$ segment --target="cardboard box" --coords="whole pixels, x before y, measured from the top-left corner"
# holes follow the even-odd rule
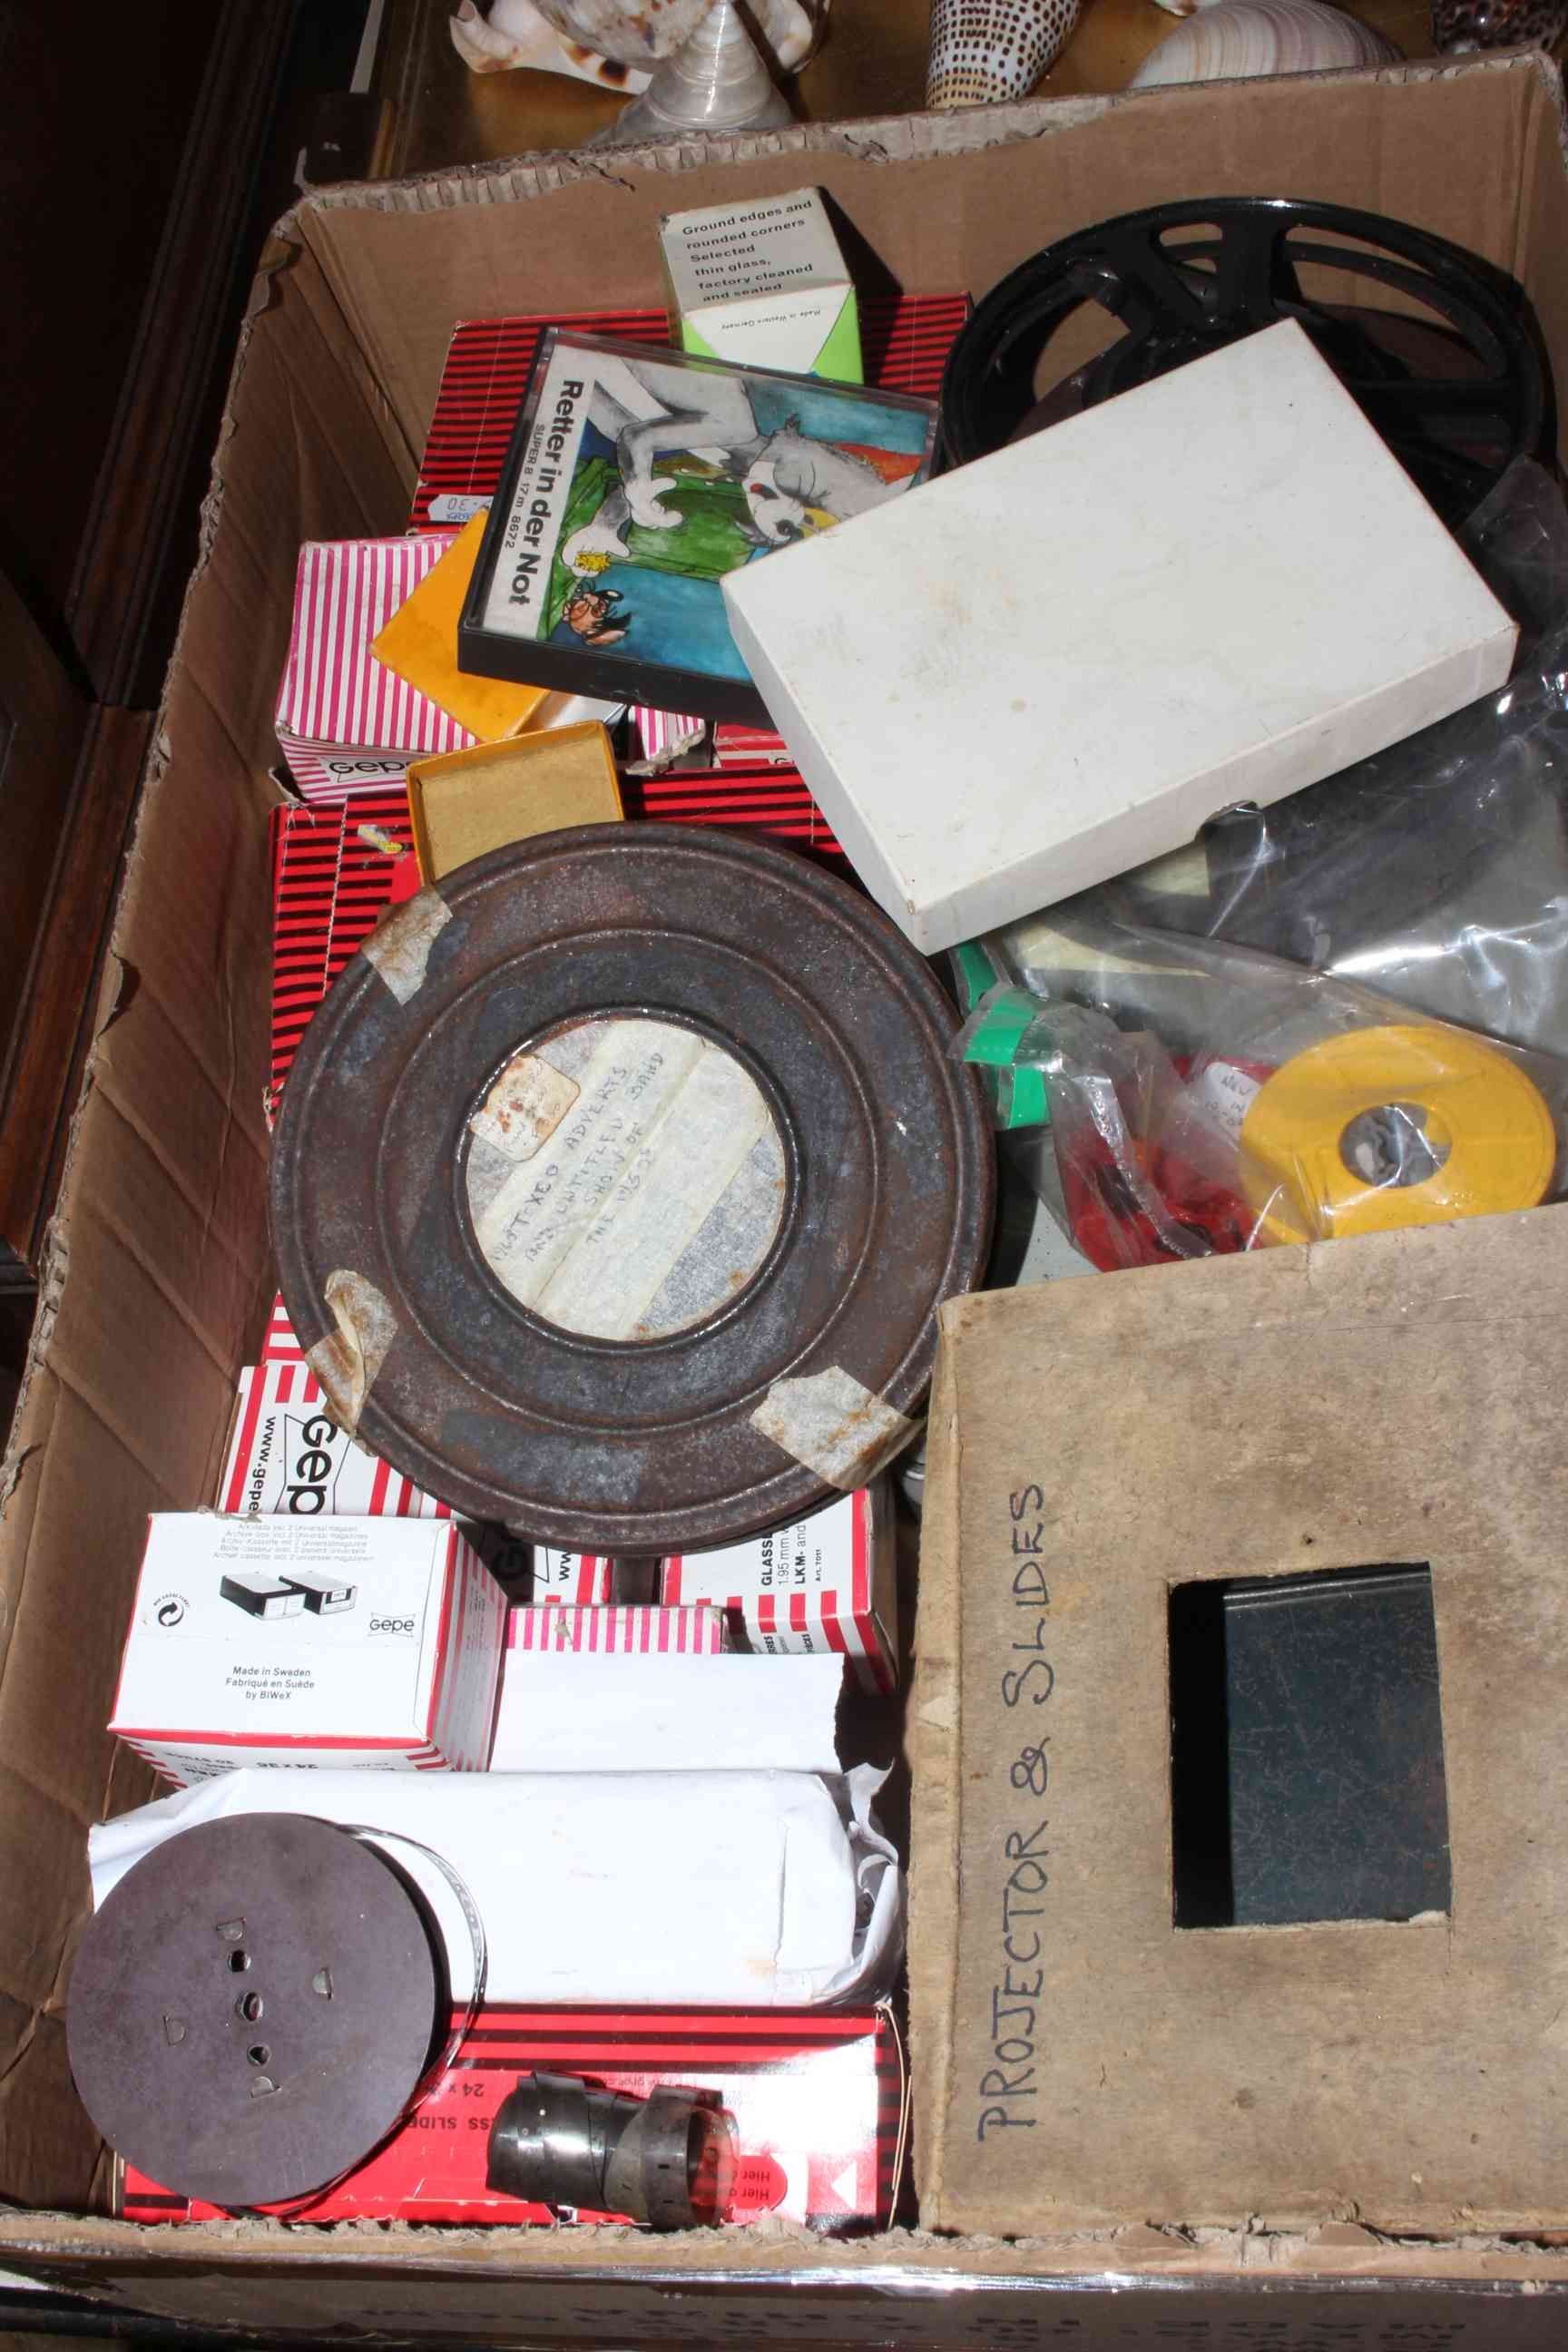
[[[732,2221],[739,2227],[766,2216],[820,2232],[849,2232],[884,2223],[892,2210],[903,2128],[902,2066],[896,2029],[884,2011],[737,2012],[678,2011],[513,2010],[487,2007],[480,2012],[439,2086],[378,2153],[294,2216],[313,2224],[353,2219],[482,2227],[548,2225],[550,2210],[491,2190],[485,2182],[489,2136],[495,2114],[524,2071],[581,2073],[609,2088],[640,2096],[662,2084],[718,2092],[735,2120],[738,2164]],[[168,2194],[132,2168],[117,2167],[117,2206],[125,2218],[143,2224],[214,2221],[216,2209]],[[584,2223],[609,2218],[583,2211],[574,2217]]]
[[[661,1590],[666,1604],[714,1606],[729,1612],[750,1649],[778,1654],[842,1652],[851,1662],[857,1680],[868,1690],[892,1690],[899,1681],[893,1502],[887,1480],[879,1480],[804,1519],[736,1545],[664,1560]]]
[[[275,1763],[386,1769],[479,1770],[488,1760],[508,1613],[500,1590],[455,1527],[414,1519],[235,1517],[205,1512],[153,1515],[109,1729],[167,1778],[183,1786],[240,1765]]]
[[[492,849],[566,826],[618,821],[623,812],[614,758],[604,725],[589,722],[412,764],[408,781],[410,815],[421,876],[428,883]]]
[[[582,1608],[609,1604],[612,1562],[605,1556],[578,1554],[542,1545],[532,1548],[531,1591],[535,1606]]]
[[[721,1654],[729,1646],[723,1612],[714,1608],[644,1605],[594,1606],[534,1604],[513,1608],[510,1614],[507,1632],[507,1651],[643,1654],[709,1655]]]
[[[321,1384],[302,1361],[271,1360],[241,1371],[229,1454],[217,1491],[217,1508],[224,1513],[249,1517],[277,1513],[306,1518],[326,1516],[450,1517],[450,1508],[376,1458],[338,1426],[328,1411]]]
[[[1561,1576],[1563,1453],[1546,1402],[1568,1372],[1568,1208],[1037,1286],[946,1306],[927,1456],[915,1746],[912,1988],[922,2217],[931,2227],[1016,2233],[1113,2225],[1134,2208],[1155,2225],[1322,2227],[1346,2212],[1387,2233],[1531,2230],[1568,2221],[1554,2050],[1561,1987],[1544,1956],[1568,1948],[1568,1888],[1558,1861],[1568,1783],[1568,1594]],[[1240,1626],[1207,1605],[1237,1594],[1299,1621],[1237,1680]],[[1322,1668],[1354,1679],[1359,1719],[1342,1720]],[[1351,1605],[1350,1646],[1325,1647],[1329,1599]],[[1405,1605],[1425,1588],[1425,1636]]]
[[[769,765],[742,770],[675,769],[646,775],[628,771],[623,781],[624,807],[627,817],[738,829],[807,855],[836,871],[847,872],[847,863],[835,835],[799,775],[788,766]]]
[[[673,338],[692,353],[857,384],[864,380],[856,290],[818,191],[804,187],[767,199],[747,199],[666,215],[659,239],[669,292]]]
[[[1381,750],[1503,684],[1518,630],[1296,320],[1288,319],[977,461],[721,582],[731,627],[773,721],[868,888],[919,949],[934,953],[1180,847],[1219,811],[1242,802],[1269,803]]]
[[[503,740],[531,721],[547,698],[542,690],[464,674],[456,666],[458,624],[479,551],[484,527],[482,517],[476,515],[459,532],[432,567],[392,613],[372,643],[374,659],[457,721],[480,744]]]
[[[1121,211],[1184,194],[1300,191],[1418,221],[1520,274],[1563,382],[1568,379],[1568,202],[1555,73],[1541,57],[1506,56],[791,130],[587,165],[561,153],[310,198],[281,231],[247,324],[203,541],[113,940],[106,1012],[74,1129],[33,1358],[7,1465],[0,1538],[0,1855],[23,1896],[0,1910],[0,2268],[98,2300],[102,2326],[171,2337],[181,2326],[312,2338],[655,2342],[699,2330],[711,2341],[887,2344],[920,2352],[994,2344],[1135,2352],[1184,2342],[1205,2350],[1559,2352],[1568,2313],[1568,2253],[1535,2237],[1504,2242],[1464,2221],[1436,2237],[1389,2239],[1343,2217],[1321,2230],[1153,2231],[1130,2199],[1114,2230],[1007,2240],[903,2235],[821,2245],[787,2229],[691,2241],[493,2231],[478,2244],[392,2223],[351,2235],[251,2221],[150,2233],[107,2218],[108,2168],[69,2087],[61,2011],[71,1945],[86,1909],[85,1826],[152,1793],[151,1776],[103,1733],[150,1509],[200,1502],[219,1472],[238,1366],[252,1360],[271,1295],[265,1215],[271,692],[284,658],[300,541],[400,530],[454,321],[491,311],[658,300],[657,221],[671,206],[821,183],[900,283],[986,289],[1045,243]],[[1105,1303],[1165,1277],[1138,1273],[1079,1284]],[[1520,1780],[1511,1754],[1499,1759],[1499,1841]],[[1136,2105],[1138,2084],[1109,2070],[1105,2096]],[[1526,1425],[1555,1425],[1544,1383]],[[1069,1493],[1071,1454],[1045,1469]]]
[[[463,525],[489,505],[502,469],[539,341],[547,326],[557,325],[616,339],[668,345],[670,331],[663,307],[467,320],[454,326],[428,423],[409,525],[415,534],[442,525]],[[935,399],[947,353],[971,307],[965,294],[921,294],[861,288],[858,305],[868,379],[883,388]]]
[[[374,659],[371,643],[451,546],[451,532],[433,532],[417,538],[336,540],[308,543],[300,550],[289,642],[276,705],[275,737],[299,791],[309,800],[334,800],[402,781],[411,757],[463,749],[477,739],[449,713]]]

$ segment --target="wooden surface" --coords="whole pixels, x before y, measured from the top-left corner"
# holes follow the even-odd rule
[[[478,75],[465,66],[452,47],[447,24],[455,0],[389,0],[374,82],[384,107],[371,176],[391,177],[466,163],[481,163],[536,149],[577,146],[615,118],[625,100],[582,82],[525,69]],[[930,0],[832,0],[826,37],[790,90],[803,120],[827,121],[923,109]],[[1117,91],[1175,21],[1155,0],[1089,0],[1072,39],[1036,94],[1063,97]],[[1413,58],[1431,53],[1430,23],[1426,0],[1365,0],[1356,12]]]

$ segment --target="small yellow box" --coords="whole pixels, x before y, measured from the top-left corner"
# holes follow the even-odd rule
[[[484,744],[510,736],[532,719],[548,695],[543,688],[467,674],[458,669],[457,653],[458,625],[479,550],[487,517],[477,513],[421,583],[390,617],[372,644],[376,660],[432,699]]]
[[[592,720],[416,761],[408,769],[408,791],[416,858],[423,881],[430,883],[493,849],[563,827],[617,821],[625,815],[608,734],[603,725]]]

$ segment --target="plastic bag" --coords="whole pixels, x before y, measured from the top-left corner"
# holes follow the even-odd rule
[[[1462,534],[1468,552],[1521,625],[1521,653],[1507,688],[1272,808],[1227,811],[1186,849],[957,951],[953,964],[967,1022],[962,1050],[985,1072],[993,1113],[1071,1237],[1097,1266],[1121,1266],[1531,1204],[1563,1189],[1562,1139],[1568,1125],[1568,510],[1554,478],[1526,461],[1503,478]],[[1049,1123],[1060,1193],[1042,1180],[1038,1138]]]
[[[960,1052],[992,1072],[994,1120],[1022,1141],[1048,1121],[1060,1191],[1059,1210],[1045,1184],[1037,1187],[1078,1247],[1102,1271],[1533,1206],[1562,1189],[1568,1118],[1568,1062],[1415,1015],[1381,993],[1242,949],[1113,921],[1081,902],[991,936],[986,949],[1012,975],[984,992],[960,1034]]]
[[[1214,821],[1191,848],[1128,875],[1077,901],[1106,917],[1247,946],[1381,990],[1410,1007],[1520,1044],[1568,1054],[1568,510],[1555,479],[1529,460],[1512,467],[1461,534],[1468,551],[1521,625],[1521,652],[1506,689],[1266,810],[1241,807]]]

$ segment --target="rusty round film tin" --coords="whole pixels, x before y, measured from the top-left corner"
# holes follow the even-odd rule
[[[868,1474],[876,1433],[916,1408],[929,1381],[940,1302],[972,1286],[984,1266],[993,1201],[993,1147],[972,1076],[951,1054],[957,1017],[922,959],[857,891],[787,852],[697,828],[622,823],[546,835],[477,860],[400,908],[353,960],[313,1019],[292,1069],[275,1139],[270,1207],[284,1300],[305,1352],[365,1446],[456,1508],[564,1549],[642,1555],[715,1547],[815,1508],[858,1480],[852,1425],[829,1460],[808,1437],[796,1453],[752,1423],[815,1378],[866,1404]],[[615,1131],[605,1075],[628,1039],[627,1069],[695,1055],[714,1101],[689,1113],[692,1149],[673,1153],[670,1213],[642,1218],[657,1240],[700,1213],[702,1173],[723,1156],[734,1121],[754,1123],[749,1195],[717,1282],[712,1245],[739,1194],[726,1192],[654,1300],[617,1323],[584,1276],[570,1307],[503,1279],[488,1223],[515,1200],[526,1239],[532,1193],[576,1181],[572,1150],[595,1153],[617,1217],[645,1178],[636,1118]],[[488,1207],[475,1165],[492,1139],[523,1153]],[[667,1103],[660,1150],[683,1133],[685,1097]]]
[[[327,2185],[370,2153],[401,2118],[431,2057],[446,1975],[416,1899],[386,1858],[340,1827],[307,1817],[254,1813],[195,1825],[153,1848],[117,1883],[89,1924],[74,1962],[68,2003],[68,2054],[78,2091],[95,2126],[118,2154],[163,2188],[230,2210],[285,2203]]]

